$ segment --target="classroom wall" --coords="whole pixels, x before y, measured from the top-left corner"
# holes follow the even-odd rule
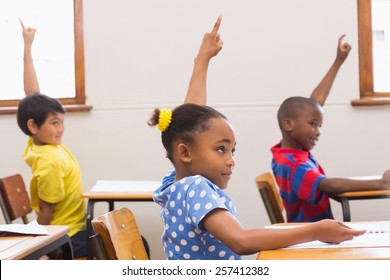
[[[208,86],[208,103],[227,115],[235,129],[237,141],[236,168],[227,191],[236,201],[240,221],[247,227],[262,227],[270,223],[254,182],[256,175],[270,170],[271,153],[268,149],[282,138],[275,119],[278,107],[285,98],[294,95],[308,96],[329,68],[335,57],[338,37],[345,33],[352,48],[348,59],[340,70],[325,108],[325,117],[319,145],[312,151],[330,177],[379,175],[390,166],[386,155],[390,153],[390,135],[386,121],[390,115],[389,107],[352,107],[349,102],[359,96],[357,31],[357,8],[355,0],[294,0],[191,1],[169,0],[163,1],[141,0],[84,0],[84,23],[87,103],[94,107],[89,113],[70,113],[66,115],[66,131],[63,141],[79,160],[86,190],[90,189],[98,179],[149,180],[160,180],[172,166],[165,157],[158,130],[145,124],[154,107],[172,108],[183,101],[193,65],[193,61],[204,33],[210,31],[218,15],[222,14],[223,18],[220,33],[224,43],[223,50],[210,63]],[[20,172],[28,185],[31,174],[21,156],[27,140],[17,127],[14,115],[0,115],[1,139],[0,177]],[[159,207],[152,202],[117,203],[133,210],[143,234],[149,240],[153,259],[165,259],[160,242],[162,226],[159,216]],[[351,202],[352,220],[390,220],[389,199]],[[331,203],[337,219],[342,219],[340,204]],[[95,215],[106,213],[107,207],[102,203],[96,207]],[[254,255],[245,258],[253,259]]]

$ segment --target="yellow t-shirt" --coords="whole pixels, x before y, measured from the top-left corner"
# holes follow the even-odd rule
[[[85,202],[81,195],[83,191],[83,187],[79,164],[72,154],[62,145],[51,145],[49,144],[40,146],[34,144],[32,138],[30,137],[23,157],[25,161],[32,169],[32,176],[30,186],[30,192],[32,208],[38,213],[39,211],[39,199],[55,204],[53,215],[50,225],[68,225],[70,228],[69,236],[72,236],[81,230],[85,230],[86,226],[86,207]]]

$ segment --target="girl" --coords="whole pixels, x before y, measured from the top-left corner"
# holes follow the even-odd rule
[[[167,259],[241,259],[241,255],[255,254],[261,250],[278,248],[315,240],[333,243],[339,243],[365,233],[351,229],[339,222],[331,220],[325,220],[300,227],[281,230],[265,229],[245,229],[236,218],[236,208],[233,200],[224,191],[227,187],[235,166],[234,153],[236,144],[234,130],[225,116],[212,108],[204,105],[206,98],[206,78],[208,63],[222,48],[222,42],[218,33],[221,17],[219,17],[211,33],[206,33],[203,39],[201,47],[195,61],[194,68],[186,98],[186,103],[177,107],[173,111],[155,109],[148,123],[151,127],[156,125],[161,132],[162,141],[168,158],[175,168],[162,180],[162,186],[155,191],[154,199],[162,208],[160,214],[164,224],[164,231],[162,237],[162,242]]]

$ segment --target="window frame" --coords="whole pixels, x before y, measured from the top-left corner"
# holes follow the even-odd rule
[[[86,105],[85,84],[85,75],[84,52],[84,45],[83,22],[83,0],[73,0],[74,4],[74,41],[75,53],[74,57],[75,61],[75,97],[71,98],[58,98],[63,105],[65,110],[70,112],[75,111],[89,111],[93,106]],[[11,100],[0,100],[0,114],[12,114],[16,113],[19,99],[15,99]]]
[[[390,105],[390,92],[375,92],[374,89],[373,64],[373,52],[372,29],[372,19],[371,0],[357,0],[358,8],[357,6],[358,14],[358,36],[359,58],[359,77],[360,99],[351,100],[351,104],[354,106],[389,105]]]

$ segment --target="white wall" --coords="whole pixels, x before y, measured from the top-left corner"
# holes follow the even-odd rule
[[[84,18],[87,103],[94,107],[90,113],[67,113],[64,142],[80,161],[86,190],[90,189],[97,179],[161,180],[171,166],[164,155],[159,132],[145,124],[154,106],[172,108],[181,103],[184,98],[196,53],[204,32],[210,31],[218,15],[222,14],[221,36],[225,43],[221,52],[210,64],[208,91],[210,104],[226,114],[235,128],[237,141],[236,168],[228,190],[236,202],[240,221],[246,227],[261,227],[270,223],[253,180],[259,173],[270,170],[271,154],[269,148],[281,138],[276,121],[276,112],[282,100],[292,95],[308,95],[329,68],[335,57],[338,36],[345,33],[353,49],[339,74],[325,108],[325,119],[319,144],[313,152],[329,176],[357,176],[381,174],[389,165],[386,155],[390,153],[390,133],[386,121],[390,114],[389,107],[351,107],[350,101],[359,97],[357,33],[357,9],[355,0],[299,0],[187,1],[173,0],[163,1],[141,0],[84,0]],[[0,177],[20,171],[28,184],[31,175],[21,156],[27,139],[17,128],[15,116],[0,116],[0,125],[2,132],[2,144],[0,148]],[[142,232],[150,242],[153,259],[164,259],[160,242],[162,228],[158,213],[159,207],[151,202],[117,203],[134,211]],[[389,220],[388,199],[372,201],[351,202],[352,220]],[[332,207],[337,219],[341,219],[341,206],[335,203]],[[95,215],[107,212],[106,206],[100,203]]]

